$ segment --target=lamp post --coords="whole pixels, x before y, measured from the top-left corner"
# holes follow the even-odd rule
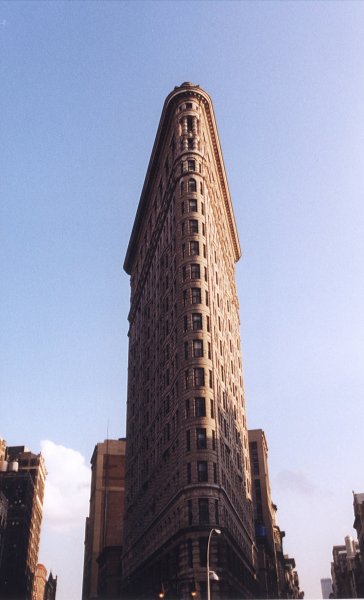
[[[211,530],[209,534],[207,548],[207,600],[210,600],[210,575],[212,572],[210,571],[209,560],[210,541],[211,541],[212,534],[215,533],[219,536],[221,534],[221,530],[215,528],[211,529]],[[215,578],[217,578],[217,576],[214,572]]]

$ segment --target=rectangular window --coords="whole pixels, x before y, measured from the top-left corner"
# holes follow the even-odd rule
[[[187,315],[184,315],[183,320],[183,328],[184,332],[186,332],[188,328],[188,326]]]
[[[205,417],[206,415],[206,409],[205,398],[203,397],[196,397],[195,400],[195,416],[198,417]]]
[[[209,502],[208,498],[199,498],[198,500],[199,514],[199,523],[202,524],[208,524],[209,522]]]
[[[198,220],[196,219],[193,219],[189,220],[189,230],[190,234],[197,234],[198,232]]]
[[[213,463],[213,475],[214,483],[217,483],[217,463]]]
[[[215,432],[216,431],[212,430],[212,450],[216,450],[216,439]]]
[[[191,448],[190,443],[190,430],[187,430],[186,433],[186,447],[187,451],[190,451]]]
[[[189,399],[186,399],[185,404],[185,417],[188,418],[190,413],[189,403]]]
[[[194,368],[194,385],[195,387],[199,387],[204,386],[205,382],[204,373],[204,369],[202,368]]]
[[[193,171],[197,170],[195,168],[195,160],[188,160],[188,171]]]
[[[203,355],[203,341],[201,340],[193,340],[193,356],[196,357],[202,357]]]
[[[208,332],[210,332],[210,318],[208,315],[206,318],[206,327]]]
[[[188,545],[188,566],[191,568],[193,568],[193,546],[191,538],[190,540],[189,538],[187,543]]]
[[[184,375],[185,385],[185,389],[188,389],[189,385],[189,373],[188,369],[186,370],[185,371]]]
[[[207,482],[208,480],[208,465],[207,461],[197,461],[197,474],[198,482]]]
[[[192,316],[192,328],[194,331],[201,330],[202,330],[202,314],[200,313],[193,313]]]
[[[186,277],[186,266],[183,266],[182,269],[182,281],[185,281]]]
[[[200,265],[195,263],[194,263],[192,264],[191,265],[191,279],[199,279],[200,277]]]
[[[197,428],[196,431],[196,445],[197,449],[206,449],[207,445],[206,429],[204,428]]]
[[[188,204],[189,212],[197,212],[197,199],[189,199]]]
[[[211,418],[214,418],[214,402],[211,398],[210,403],[210,414]]]
[[[188,521],[189,525],[192,525],[193,523],[193,511],[192,500],[188,500]]]
[[[201,302],[201,289],[199,288],[191,288],[191,300],[192,304],[200,304]]]
[[[197,241],[191,241],[190,244],[190,255],[193,256],[198,256],[199,254],[199,242]]]
[[[188,359],[188,342],[184,342],[184,358],[187,359]]]
[[[199,550],[200,566],[202,567],[206,567],[207,565],[207,552],[208,538],[206,537],[202,537],[204,538],[199,538]],[[200,587],[201,597],[204,598],[206,597],[206,585],[203,587],[201,584],[205,582],[198,582],[200,583]]]
[[[191,483],[191,463],[187,463],[187,483]]]

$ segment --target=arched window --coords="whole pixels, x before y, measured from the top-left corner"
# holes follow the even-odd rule
[[[196,192],[197,190],[196,180],[194,179],[189,179],[188,184],[188,192]]]

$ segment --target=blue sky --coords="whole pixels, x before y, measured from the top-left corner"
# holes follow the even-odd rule
[[[321,597],[319,579],[329,575],[332,545],[342,543],[345,534],[353,534],[352,490],[363,493],[364,285],[364,76],[364,4],[359,2],[1,2],[0,6],[0,131],[1,324],[2,340],[0,383],[2,417],[0,434],[11,444],[25,444],[35,451],[43,450],[48,460],[49,488],[40,559],[59,576],[59,600],[77,600],[81,589],[84,518],[88,509],[88,463],[96,442],[125,434],[129,282],[122,265],[164,99],[174,86],[188,80],[201,85],[213,100],[243,254],[237,266],[248,426],[264,428],[268,441],[272,495],[278,506],[278,523],[286,531],[285,550],[294,556],[306,598]],[[70,486],[60,465],[68,464],[83,485]],[[63,508],[78,505],[72,515]]]

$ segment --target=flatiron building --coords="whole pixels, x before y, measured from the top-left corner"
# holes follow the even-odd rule
[[[248,438],[243,387],[240,336],[239,306],[235,278],[235,264],[241,256],[241,252],[212,103],[208,94],[193,83],[184,83],[169,94],[165,101],[124,263],[131,284],[127,418],[125,521],[122,562],[123,592],[125,598],[177,598],[206,597],[207,585],[206,567],[208,538],[213,528],[210,547],[211,589],[214,599],[253,597],[256,593],[256,555]]]

